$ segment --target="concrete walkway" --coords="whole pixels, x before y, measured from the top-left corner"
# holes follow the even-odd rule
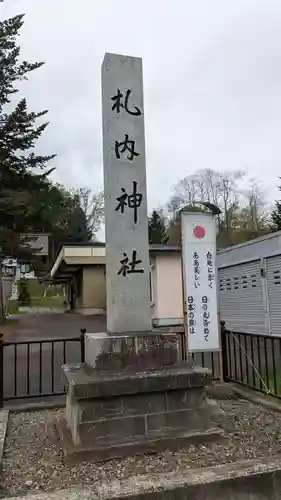
[[[7,340],[12,342],[19,341],[27,341],[38,340],[55,339],[73,337],[79,336],[81,328],[86,328],[88,332],[97,333],[105,330],[106,320],[105,316],[101,316],[95,315],[85,316],[74,313],[25,313],[27,314],[17,315],[17,320],[13,329],[8,335]],[[8,321],[12,321],[11,317]]]
[[[1,465],[3,456],[5,440],[7,431],[9,416],[9,411],[5,410],[1,409],[3,410],[0,410],[0,467],[1,469]]]

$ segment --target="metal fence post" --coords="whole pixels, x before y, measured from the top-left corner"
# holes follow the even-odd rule
[[[4,368],[3,357],[4,345],[3,334],[0,334],[0,408],[3,408],[4,404]]]
[[[221,331],[221,341],[222,359],[223,382],[227,381],[228,377],[228,369],[227,352],[227,348],[226,335],[228,331],[225,325],[225,321],[220,321]]]
[[[81,343],[81,362],[84,363],[85,363],[85,340],[86,328],[81,328],[81,333],[80,337]]]

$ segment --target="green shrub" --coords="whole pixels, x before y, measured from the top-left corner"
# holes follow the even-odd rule
[[[19,305],[24,306],[30,306],[31,302],[30,294],[29,293],[27,280],[22,279],[19,283],[19,296],[18,301]]]

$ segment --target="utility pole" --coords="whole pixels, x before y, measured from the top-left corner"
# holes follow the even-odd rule
[[[3,285],[2,266],[2,257],[0,257],[0,324],[3,324],[5,321],[5,313],[4,300]]]

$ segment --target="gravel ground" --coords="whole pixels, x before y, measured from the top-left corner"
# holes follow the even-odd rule
[[[54,427],[54,419],[63,414],[63,410],[52,410],[30,413],[17,413],[11,414],[4,455],[1,482],[0,496],[17,495],[33,490],[41,490],[50,491],[57,488],[66,488],[72,486],[94,484],[98,480],[124,479],[132,475],[151,473],[155,474],[173,471],[183,471],[189,468],[209,466],[238,460],[265,457],[271,458],[276,454],[281,453],[281,413],[268,411],[264,407],[241,401],[224,401],[219,403],[222,409],[226,412],[227,422],[227,427],[232,429],[227,442],[192,446],[174,453],[166,451],[162,454],[139,457],[135,457],[98,464],[85,463],[78,465],[68,466],[63,464],[61,452],[58,445],[57,437]]]

